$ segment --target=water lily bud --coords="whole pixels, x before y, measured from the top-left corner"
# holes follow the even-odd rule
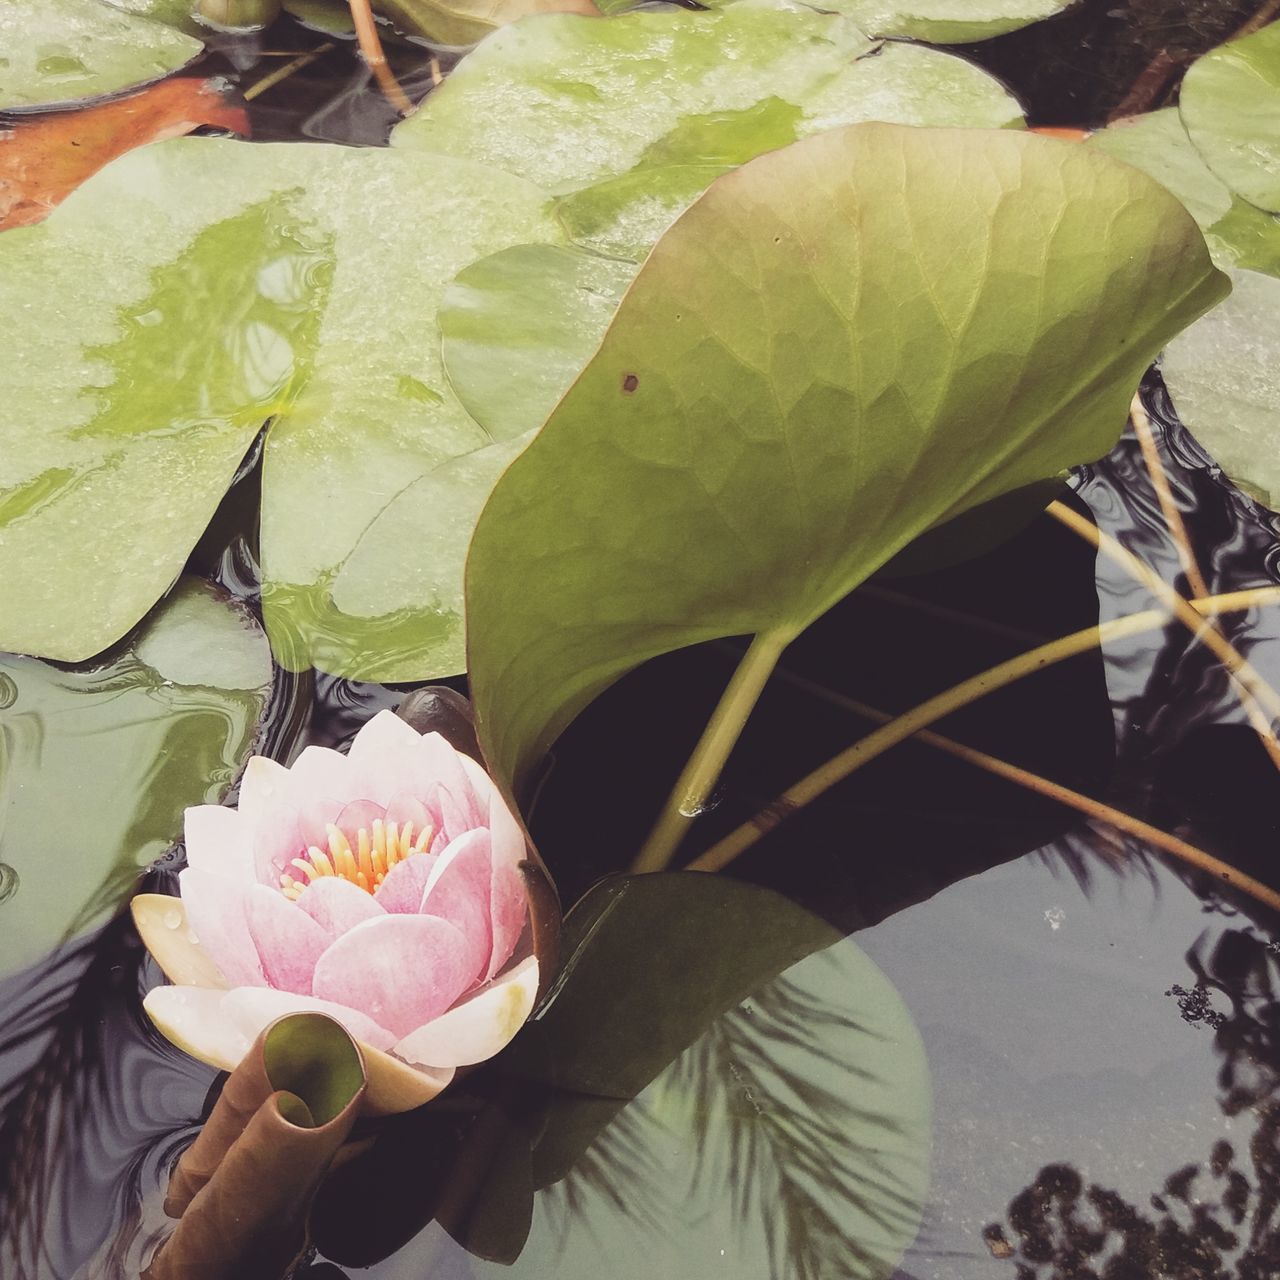
[[[192,13],[199,22],[219,30],[240,31],[261,29],[273,23],[279,15],[281,8],[281,0],[195,0]]]
[[[144,1006],[163,1034],[194,1056],[228,1071],[237,1065],[263,1027],[287,1012],[312,1010],[330,1015],[360,1043],[368,1071],[367,1112],[386,1113],[421,1105],[450,1083],[456,1068],[486,1060],[504,1047],[532,1012],[540,969],[531,941],[524,830],[483,768],[436,733],[421,734],[387,710],[361,728],[348,754],[309,746],[289,768],[259,756],[251,759],[241,782],[239,810],[203,805],[185,811],[187,867],[179,876],[180,898],[145,894],[134,900],[134,918],[148,949],[176,985],[154,989]]]

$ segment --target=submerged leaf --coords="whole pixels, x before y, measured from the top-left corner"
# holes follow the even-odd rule
[[[1280,213],[1280,22],[1274,22],[1255,33],[1229,42],[1203,56],[1188,70],[1180,90],[1179,107],[1189,135],[1212,170],[1237,194],[1264,210]]]
[[[13,655],[0,658],[0,705],[5,708],[0,740],[0,792],[6,813],[0,857],[17,875],[17,889],[0,903],[0,974],[16,970],[113,909],[132,887],[142,867],[161,855],[180,834],[184,807],[221,800],[250,750],[272,677],[266,638],[250,616],[196,580],[184,579],[122,651],[102,665],[76,671]]]
[[[471,415],[495,436],[510,437],[539,427],[593,352],[634,272],[632,265],[553,245],[520,245],[479,261],[461,271],[445,292],[439,315],[444,364],[451,385]]]
[[[200,125],[215,125],[244,135],[249,132],[247,112],[227,101],[214,81],[180,77],[163,81],[131,96],[100,103],[73,112],[41,114],[19,122],[8,132],[0,132],[0,229],[25,225],[41,220],[74,189],[111,160],[144,143],[189,133]]]
[[[6,0],[0,8],[0,110],[40,107],[110,94],[163,77],[188,63],[202,51],[201,42],[164,25],[94,0]]]
[[[862,125],[818,135],[723,176],[661,240],[634,281],[599,350],[536,439],[499,482],[474,535],[467,571],[470,670],[481,740],[494,771],[518,787],[559,732],[597,693],[644,660],[700,640],[759,632],[782,645],[923,531],[979,503],[1105,453],[1121,430],[1139,375],[1166,340],[1225,293],[1194,224],[1179,204],[1141,174],[1086,149],[1025,134]]]

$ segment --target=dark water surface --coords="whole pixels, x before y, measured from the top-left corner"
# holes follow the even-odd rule
[[[1046,800],[917,743],[905,743],[778,827],[733,866],[732,874],[782,891],[851,935],[896,989],[922,1037],[932,1083],[932,1179],[919,1234],[896,1274],[899,1280],[1257,1279],[1280,1274],[1280,939],[1272,915],[1248,899]],[[207,1109],[216,1074],[161,1041],[141,1013],[141,993],[158,978],[126,918],[114,920],[0,987],[0,1276],[87,1280],[136,1275],[166,1227],[159,1206],[169,1168]],[[708,1158],[648,1092],[592,1138],[567,1176],[535,1194],[530,1236],[513,1267],[468,1255],[430,1217],[436,1131],[406,1126],[383,1167],[385,1215],[329,1204],[331,1264],[316,1257],[308,1274],[406,1280],[476,1277],[759,1277],[850,1274],[835,1238],[776,1254],[768,1224],[787,1221],[799,1193],[736,1156]],[[1047,517],[995,552],[949,570],[869,583],[789,650],[688,849],[705,848],[870,727],[828,696],[853,697],[895,713],[977,671],[1060,634],[1152,606],[1147,592]],[[946,720],[940,731],[1144,818],[1275,884],[1280,784],[1216,662],[1173,624],[1043,672]],[[560,742],[532,815],[532,830],[569,903],[604,872],[623,869],[730,672],[742,645],[725,641],[654,661],[598,700]],[[1280,582],[1277,520],[1234,489],[1177,423],[1157,377],[1145,389],[1170,475],[1212,592]],[[1040,122],[1092,122],[1109,113],[1154,46],[1110,36],[1108,71],[1064,87],[1075,43],[1122,21],[1158,30],[1164,4],[1088,4],[1056,25],[1064,51],[1039,90],[1018,81],[1029,32],[984,46],[983,59],[1028,98]],[[392,119],[341,49],[297,75],[288,96],[255,105],[257,136],[380,142]],[[343,745],[376,710],[397,705],[405,690],[279,672],[260,749],[285,760],[308,742]],[[1076,476],[1072,501],[1172,582],[1180,568],[1134,440],[1127,436],[1107,459]],[[250,465],[191,562],[254,607],[253,521],[257,480]],[[1274,610],[1227,616],[1227,634],[1273,683],[1280,683],[1280,622]],[[796,1045],[768,1030],[776,1011],[762,994],[733,1027],[766,1068],[783,1066]],[[1186,6],[1169,46],[1206,48],[1238,25],[1236,6]],[[263,46],[226,45],[208,67],[252,82]],[[757,1109],[786,1111],[785,1091],[766,1097],[736,1075],[713,1080]],[[173,891],[182,853],[170,852],[143,876],[145,889]],[[400,70],[419,92],[430,82],[424,53],[403,52]],[[853,1103],[878,1087],[853,1069],[841,1078]],[[807,991],[811,960],[785,975]],[[750,1213],[724,1210],[739,1195]]]

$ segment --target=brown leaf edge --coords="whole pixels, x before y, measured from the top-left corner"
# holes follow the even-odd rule
[[[280,1280],[307,1245],[307,1219],[315,1194],[354,1125],[366,1087],[365,1067],[357,1044],[337,1021],[317,1012],[284,1016],[266,1028],[226,1082],[207,1123],[173,1171],[163,1209],[179,1223],[142,1276],[150,1280]]]

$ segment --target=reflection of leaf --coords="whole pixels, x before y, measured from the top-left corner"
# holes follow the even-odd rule
[[[99,918],[132,889],[141,868],[158,857],[179,835],[185,806],[219,800],[230,787],[251,746],[272,677],[265,637],[250,617],[195,580],[185,580],[125,648],[104,664],[76,672],[23,657],[0,656],[0,679],[11,692],[0,733],[0,794],[6,803],[0,857],[17,871],[18,888],[0,907],[0,973],[12,971]]]
[[[927,1183],[929,1134],[927,1074],[919,1038],[890,984],[852,943],[844,942],[800,962],[716,1022],[601,1133],[560,1184],[543,1193],[531,1242],[520,1262],[530,1276],[554,1257],[556,1275],[587,1276],[609,1256],[611,1273],[623,1279],[657,1274],[877,1278],[889,1276],[917,1227]]]
[[[165,76],[193,59],[202,49],[201,43],[166,26],[92,0],[6,0],[0,8],[0,110],[45,105],[108,94]]]
[[[926,529],[988,500],[1105,453],[1121,428],[1140,373],[1165,340],[1224,294],[1196,226],[1174,199],[1136,171],[1081,147],[1009,131],[926,130],[871,124],[830,131],[762,157],[718,180],[657,244],[625,297],[598,351],[527,451],[503,474],[478,524],[466,568],[470,667],[480,736],[493,769],[518,784],[567,723],[598,693],[646,659],[704,639],[753,633],[779,648]]]

